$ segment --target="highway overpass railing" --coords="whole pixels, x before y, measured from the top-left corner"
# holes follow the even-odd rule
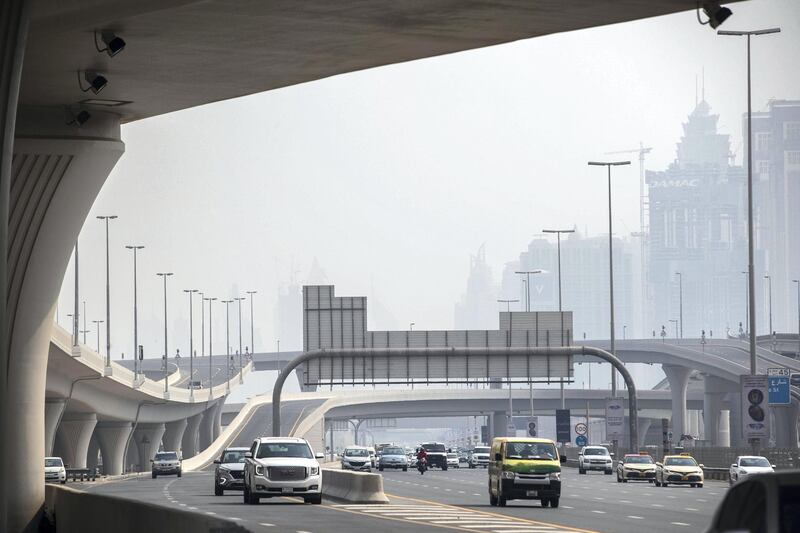
[[[322,349],[305,352],[288,362],[281,371],[273,389],[273,436],[281,436],[281,398],[283,386],[288,376],[301,365],[306,364],[309,369],[317,368],[316,379],[327,378],[330,384],[350,385],[349,377],[359,383],[354,376],[359,368],[366,379],[367,361],[384,361],[380,371],[386,382],[401,384],[403,379],[411,379],[418,384],[451,382],[455,383],[464,379],[463,373],[473,369],[472,378],[490,380],[504,379],[510,383],[523,377],[527,371],[527,378],[556,375],[556,379],[572,376],[572,355],[594,356],[611,364],[622,376],[627,386],[629,417],[629,449],[635,449],[638,442],[637,395],[633,378],[624,365],[616,356],[602,349],[588,346],[569,346],[565,347],[520,347],[446,348]],[[435,374],[412,368],[412,363],[415,367],[423,364],[438,369]],[[480,361],[479,366],[470,366],[470,360]],[[450,364],[462,358],[464,364]],[[453,381],[449,381],[451,372],[455,373]]]

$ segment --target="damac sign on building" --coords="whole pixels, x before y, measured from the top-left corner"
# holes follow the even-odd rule
[[[682,187],[697,187],[701,184],[699,179],[679,179],[677,180],[656,180],[649,183],[649,186],[653,188]]]

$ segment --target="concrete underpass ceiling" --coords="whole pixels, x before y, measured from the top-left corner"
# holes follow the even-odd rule
[[[80,91],[77,71],[94,70],[106,76],[110,83],[96,98],[131,102],[114,108],[96,107],[119,113],[125,122],[362,69],[504,43],[549,34],[633,20],[695,9],[695,0],[521,0],[492,1],[434,0],[309,0],[299,1],[231,0],[43,0],[35,3],[25,57],[20,105],[62,106],[75,104],[94,95]],[[112,59],[94,48],[95,30],[113,29],[128,42],[126,49]]]

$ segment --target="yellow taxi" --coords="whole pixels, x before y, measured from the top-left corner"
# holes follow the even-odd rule
[[[653,484],[655,478],[656,464],[650,455],[646,453],[640,453],[638,454],[625,454],[621,460],[617,463],[617,483],[632,481],[646,481]]]
[[[662,462],[656,462],[655,485],[658,487],[666,487],[670,484],[683,485],[689,485],[693,487],[702,487],[704,482],[703,465],[697,463],[695,459],[688,453],[682,453],[678,455],[668,455],[664,457]]]

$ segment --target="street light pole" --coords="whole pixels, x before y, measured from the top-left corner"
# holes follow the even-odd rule
[[[194,382],[193,365],[194,352],[193,347],[193,294],[199,292],[197,289],[184,289],[184,292],[189,295],[189,320],[190,324],[189,339],[190,374],[189,379],[190,401],[193,401],[194,397],[194,393],[193,380]]]
[[[559,312],[562,312],[562,293],[561,270],[561,259],[560,242],[562,233],[573,233],[576,231],[573,229],[543,229],[542,232],[545,233],[553,233],[557,235],[557,251],[558,273],[558,296]]]
[[[771,336],[773,334],[772,311],[772,279],[770,275],[765,275],[763,279],[767,279],[768,283],[768,316],[769,330],[768,334]]]
[[[79,288],[79,252],[78,241],[76,240],[74,251],[74,302],[73,325],[72,332],[73,330],[73,346],[76,347],[79,345],[79,321],[80,311]]]
[[[751,93],[751,61],[750,52],[752,35],[762,35],[780,32],[780,28],[771,28],[755,31],[732,31],[718,30],[717,35],[738,36],[747,36],[746,52],[747,62],[747,105],[748,111],[747,130],[748,172],[747,176],[748,204],[748,277],[749,299],[749,327],[750,375],[756,375],[756,323],[755,311],[754,244],[752,156],[752,116]]]
[[[109,240],[109,221],[119,218],[115,215],[109,215],[107,216],[97,216],[96,218],[105,221],[106,251],[106,337],[106,362],[107,374],[110,370],[111,364],[111,342],[110,307],[110,263]]]
[[[83,307],[83,344],[86,345],[87,343],[86,334],[88,331],[86,321],[86,303],[85,299],[82,303]]]
[[[750,326],[749,315],[749,273],[748,271],[743,271],[740,273],[745,274],[746,278],[746,291],[745,293],[746,299],[745,303],[746,311],[745,334],[748,335],[748,330]]]
[[[682,272],[675,272],[679,280],[679,316],[680,326],[679,330],[681,340],[683,337],[683,301],[682,278]]]
[[[238,302],[238,327],[239,347],[238,351],[239,367],[239,384],[243,384],[242,367],[242,326],[241,322],[242,318],[241,309],[241,305],[242,301],[246,299],[245,297],[237,297],[233,298]]]
[[[220,302],[226,304],[226,360],[225,364],[226,368],[226,393],[230,392],[230,351],[229,328],[229,304],[235,300],[223,300]]]
[[[499,303],[506,303],[507,307],[507,312],[510,312],[510,303],[515,303],[520,301],[517,299],[497,299],[498,304]]]
[[[100,325],[105,321],[101,320],[93,320],[92,322],[94,323],[96,328],[97,334],[97,352],[99,355],[100,351]]]
[[[209,398],[213,397],[212,363],[213,359],[213,346],[212,342],[213,338],[212,317],[212,302],[217,300],[217,298],[203,298],[204,300],[209,302],[209,351],[208,355],[209,359],[209,372],[208,376],[209,384],[208,382],[209,390]]]
[[[669,322],[673,323],[675,327],[675,337],[677,340],[678,336],[678,320],[676,319],[669,319]]]
[[[138,302],[137,279],[137,252],[145,247],[141,245],[126,245],[126,249],[133,250],[134,280],[134,348],[133,352],[134,362],[134,387],[138,378]]]
[[[164,294],[164,384],[165,386],[164,393],[166,399],[169,393],[168,368],[168,320],[167,297],[167,278],[174,274],[171,272],[162,272],[156,274],[163,278]]]
[[[611,166],[630,165],[630,161],[598,162],[589,160],[588,165],[593,166],[606,166],[608,179],[608,210],[609,232],[609,285],[610,307],[610,354],[615,355],[615,335],[614,312],[613,268],[613,236],[612,213]],[[616,373],[612,365],[611,372],[611,389],[612,397],[616,397]]]
[[[544,272],[540,268],[535,270],[515,271],[516,274],[526,274],[526,311],[530,312],[531,303],[530,296],[530,274],[536,274]]]
[[[253,323],[254,325],[253,306],[253,295],[257,293],[257,291],[246,291],[250,296],[250,306],[251,336],[250,353],[253,354],[255,353],[254,340],[254,328]]]
[[[198,293],[201,298],[201,355],[205,357],[205,331],[204,327],[205,323],[205,319],[204,304],[203,305],[204,297],[204,293],[198,291]]]
[[[796,279],[791,281],[797,285],[797,304],[798,310],[797,308],[798,316],[798,357],[800,357],[800,279]]]

